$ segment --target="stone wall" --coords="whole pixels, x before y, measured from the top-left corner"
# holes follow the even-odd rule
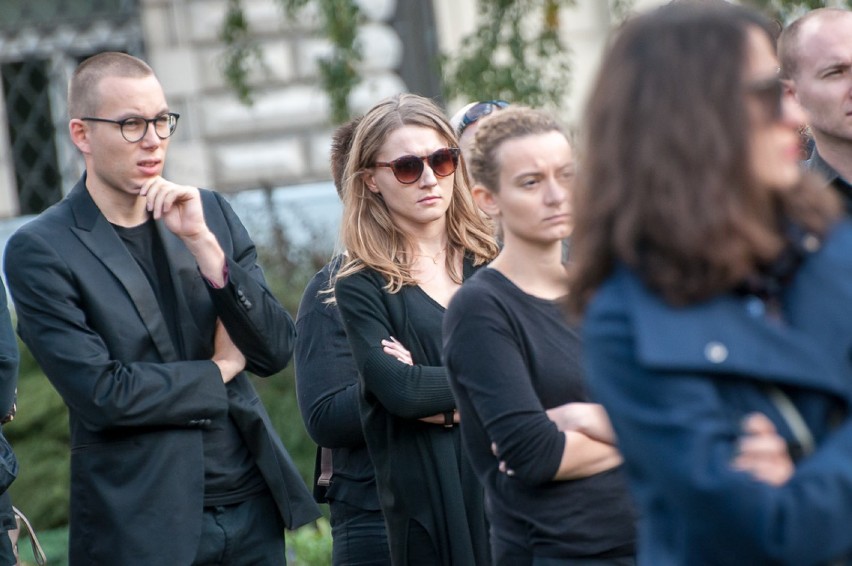
[[[182,115],[170,152],[167,174],[177,181],[208,186],[227,192],[265,186],[274,186],[328,179],[328,149],[331,131],[327,95],[319,88],[316,59],[330,51],[330,45],[316,33],[316,15],[307,9],[296,21],[286,21],[279,0],[244,0],[248,20],[259,41],[262,63],[252,70],[253,106],[244,106],[226,87],[221,70],[222,43],[218,36],[227,5],[225,0],[142,0],[142,12],[146,54],[162,81],[170,106]],[[363,111],[379,99],[406,89],[395,70],[401,57],[402,42],[389,24],[397,4],[392,0],[361,1],[361,7],[368,21],[361,31],[365,60],[363,71],[365,80],[352,95],[351,107]]]

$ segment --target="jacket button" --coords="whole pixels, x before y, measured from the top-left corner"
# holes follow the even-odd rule
[[[705,356],[708,361],[718,364],[724,362],[728,356],[728,350],[726,346],[720,342],[712,341],[705,346],[704,353]]]
[[[765,316],[766,310],[766,306],[764,302],[759,298],[755,296],[750,296],[746,301],[745,305],[747,313],[754,318],[760,318]]]

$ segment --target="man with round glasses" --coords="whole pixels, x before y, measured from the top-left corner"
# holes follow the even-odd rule
[[[70,564],[121,565],[180,564],[276,565],[285,563],[283,530],[314,520],[320,513],[276,433],[244,370],[263,376],[275,374],[289,362],[295,336],[293,320],[268,290],[247,232],[225,200],[216,193],[171,182],[162,176],[167,149],[179,116],[170,110],[160,83],[147,63],[123,53],[101,53],[81,63],[71,78],[68,99],[70,136],[85,160],[86,172],[66,198],[23,227],[11,238],[6,251],[5,270],[18,315],[18,332],[68,406],[71,434]]]

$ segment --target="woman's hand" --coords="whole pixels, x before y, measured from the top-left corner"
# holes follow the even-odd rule
[[[774,486],[779,486],[783,484],[793,475],[795,467],[789,454],[785,440],[778,434],[772,422],[764,415],[760,413],[754,413],[747,416],[743,422],[743,433],[738,442],[738,453],[731,464],[734,469],[749,473],[757,479]]]
[[[391,336],[387,339],[382,340],[383,352],[388,355],[407,365],[414,365],[411,353],[395,338]],[[446,419],[443,412],[418,419],[423,422],[440,425],[446,425]],[[453,410],[453,424],[459,424],[459,416],[458,411]]]
[[[390,337],[387,339],[382,340],[382,344],[384,353],[393,357],[405,364],[414,366],[411,354],[395,337]]]
[[[616,444],[616,438],[606,411],[600,404],[575,402],[555,407],[546,411],[548,418],[554,422],[559,430],[564,432],[571,431],[579,432],[594,440],[610,444]]]
[[[432,424],[435,424],[447,426],[447,423],[445,413],[437,413],[439,414],[432,415],[425,417],[419,418],[420,421]],[[460,418],[458,410],[452,410],[452,424],[456,425],[460,423]]]

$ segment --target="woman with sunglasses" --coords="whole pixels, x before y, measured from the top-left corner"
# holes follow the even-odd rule
[[[396,565],[481,565],[489,562],[482,489],[461,450],[456,406],[441,359],[442,321],[446,306],[465,278],[496,255],[497,248],[490,231],[471,200],[454,133],[439,108],[423,97],[404,93],[379,103],[365,114],[356,130],[345,173],[342,239],[349,256],[336,277],[335,296],[361,380],[361,416],[367,445],[376,470],[376,479],[388,531],[392,562]]]
[[[565,320],[564,300],[569,291],[566,270],[562,263],[562,242],[572,228],[571,199],[575,173],[573,150],[561,127],[546,112],[513,106],[494,115],[479,126],[467,160],[476,183],[471,192],[479,208],[502,225],[503,247],[497,258],[468,281],[453,298],[444,321],[444,357],[463,420],[459,423],[469,458],[487,493],[493,564],[509,566],[574,565],[634,565],[634,515],[608,419],[599,405],[591,404],[584,384],[578,328]]]
[[[852,381],[852,225],[843,220],[836,197],[799,171],[799,127],[804,117],[778,81],[772,26],[757,14],[734,5],[681,2],[639,17],[622,28],[604,59],[587,114],[583,176],[578,184],[572,250],[572,305],[584,313],[584,344],[591,395],[604,405],[612,421],[641,517],[638,552],[640,563],[654,565],[847,563],[852,547],[852,426],[849,417]],[[761,446],[775,431],[796,463],[792,475]]]

